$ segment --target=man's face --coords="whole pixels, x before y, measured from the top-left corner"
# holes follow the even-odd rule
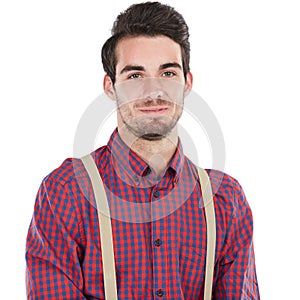
[[[167,135],[175,126],[182,113],[185,93],[191,89],[192,79],[191,73],[187,74],[187,80],[185,80],[183,72],[181,51],[180,46],[169,38],[164,36],[150,37],[139,36],[124,38],[118,43],[116,51],[117,56],[116,77],[114,88],[115,97],[117,101],[118,117],[118,128],[125,127],[136,136],[151,140],[159,139]]]

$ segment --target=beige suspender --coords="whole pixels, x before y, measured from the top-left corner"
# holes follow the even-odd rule
[[[204,204],[206,220],[207,234],[207,241],[206,264],[205,277],[204,290],[204,300],[210,300],[212,297],[212,290],[214,267],[215,254],[216,234],[216,226],[214,205],[211,184],[207,173],[205,170],[198,167],[198,174],[200,179],[200,183],[202,192],[202,196]]]
[[[104,280],[105,298],[111,300],[118,300],[117,295],[116,276],[114,254],[112,232],[109,208],[105,191],[98,169],[91,155],[90,154],[85,156],[81,159],[89,175],[93,188],[97,206],[98,215],[100,230],[100,236],[102,256]],[[216,241],[216,230],[215,215],[211,185],[209,178],[205,170],[198,168],[198,173],[199,175],[205,211],[207,230],[207,249],[205,274],[204,293],[204,300],[210,300],[212,297],[212,288],[214,268],[215,247]]]
[[[113,243],[111,223],[109,208],[104,186],[97,167],[91,155],[87,155],[81,159],[89,175],[92,185],[94,192],[97,208],[100,230],[100,236],[102,257],[104,282],[105,298],[111,300],[117,300],[117,292],[116,279],[115,264]]]

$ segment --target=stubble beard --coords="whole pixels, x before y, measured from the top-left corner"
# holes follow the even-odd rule
[[[138,116],[134,117],[131,112],[127,105],[120,106],[118,102],[118,111],[127,130],[134,134],[137,138],[141,138],[145,140],[152,141],[160,140],[167,136],[172,130],[176,125],[182,113],[182,107],[176,107],[174,116]]]

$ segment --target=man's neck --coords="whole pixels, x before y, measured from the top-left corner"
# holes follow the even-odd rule
[[[178,132],[176,126],[169,134],[169,135],[157,140],[149,140],[142,138],[138,138],[132,133],[124,127],[121,128],[123,129],[117,128],[121,138],[129,148],[130,148],[139,156],[148,163],[151,168],[155,171],[157,177],[161,175],[165,170],[171,159],[176,150],[178,142]]]

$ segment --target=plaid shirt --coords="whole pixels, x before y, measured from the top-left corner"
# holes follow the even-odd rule
[[[147,163],[134,153],[121,139],[116,129],[107,144],[92,153],[104,183],[111,211],[113,236],[117,277],[118,299],[203,299],[206,246],[206,224],[204,210],[201,204],[201,189],[198,181],[197,168],[184,154],[180,142],[163,176],[157,179]],[[98,220],[92,188],[83,165],[79,159],[66,159],[61,166],[49,174],[43,181],[38,192],[33,215],[28,234],[26,248],[26,279],[28,299],[105,299],[103,283],[103,274]],[[213,190],[216,215],[217,231],[215,264],[213,288],[213,299],[259,299],[259,294],[256,276],[252,236],[253,230],[251,211],[240,185],[236,180],[224,173],[214,170],[208,170]]]

